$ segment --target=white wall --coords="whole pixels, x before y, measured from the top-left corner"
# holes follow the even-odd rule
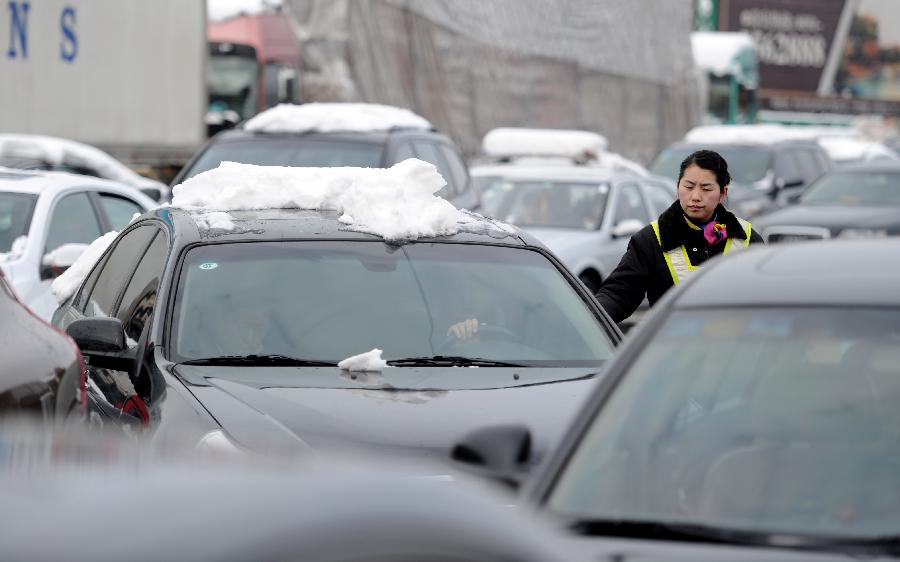
[[[206,102],[205,75],[206,47],[205,0],[11,0],[0,3],[0,132],[35,133],[59,136],[103,146],[195,146],[203,140]],[[18,11],[20,26],[14,21],[13,4]],[[26,31],[24,52],[21,37],[23,26]]]

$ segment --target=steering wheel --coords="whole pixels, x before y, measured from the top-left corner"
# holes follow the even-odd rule
[[[462,345],[476,338],[492,341],[505,341],[514,342],[518,340],[519,336],[510,330],[504,327],[495,325],[480,325],[477,332],[470,338],[466,340],[461,340],[451,333],[447,336],[436,346],[435,350],[440,354],[444,354],[443,352],[458,345]]]

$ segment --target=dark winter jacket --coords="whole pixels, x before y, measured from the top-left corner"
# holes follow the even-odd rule
[[[646,226],[632,237],[625,253],[616,269],[605,279],[596,295],[601,305],[616,323],[621,322],[630,316],[640,304],[646,294],[651,307],[674,283],[662,252],[685,245],[691,264],[696,266],[724,251],[725,242],[710,246],[701,231],[693,229],[688,225],[679,202],[675,201],[658,219],[661,243],[657,239],[651,225]],[[716,222],[725,224],[728,238],[746,240],[746,234],[735,216],[720,205],[715,212]],[[751,227],[750,243],[763,243],[762,237]]]

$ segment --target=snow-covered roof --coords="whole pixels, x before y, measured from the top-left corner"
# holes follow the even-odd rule
[[[307,103],[302,105],[282,104],[265,111],[247,121],[242,128],[250,131],[274,133],[279,132],[292,133],[354,131],[385,131],[397,128],[432,129],[431,123],[424,118],[406,109],[385,105],[361,103]]]
[[[497,176],[512,179],[539,179],[549,181],[599,182],[608,180],[614,175],[615,171],[605,168],[589,166],[561,165],[529,165],[516,163],[512,164],[481,165],[470,168],[470,176],[475,177]]]
[[[135,192],[131,186],[126,186],[119,183],[90,176],[85,176],[63,172],[33,171],[0,167],[0,190],[34,194],[39,194],[52,190],[60,190],[75,186],[81,186],[85,187],[94,186],[115,191],[127,190],[130,196],[144,200],[148,200],[140,193]]]
[[[266,209],[292,209],[335,210],[342,213],[339,220],[349,230],[377,235],[387,240],[406,240],[455,234],[461,231],[483,231],[487,226],[513,233],[512,227],[498,223],[488,223],[483,217],[459,210],[446,200],[433,195],[447,183],[432,164],[416,159],[408,159],[389,168],[329,168],[262,166],[225,162],[215,169],[196,175],[173,189],[172,207],[205,212],[207,222],[228,223],[225,217],[213,215],[209,212]]]
[[[819,136],[816,131],[802,127],[791,127],[778,124],[756,124],[752,125],[716,125],[700,126],[690,130],[684,137],[686,141],[696,143],[725,144],[742,144],[767,145],[782,141],[803,139],[814,140]]]
[[[691,41],[695,62],[699,68],[717,75],[736,74],[742,71],[738,56],[744,50],[755,50],[755,44],[751,36],[744,32],[708,32],[700,31],[691,33]]]
[[[0,155],[28,158],[44,161],[56,166],[65,165],[86,167],[94,170],[102,177],[140,188],[162,186],[159,182],[141,176],[108,154],[92,146],[62,138],[39,135],[23,134],[0,134]]]
[[[602,135],[588,131],[557,129],[543,129],[504,127],[492,129],[484,137],[482,143],[483,152],[487,155],[495,157],[534,156],[557,156],[575,159],[589,157],[605,151],[608,145],[607,139]]]
[[[818,143],[823,147],[833,161],[838,162],[861,162],[884,161],[895,161],[900,160],[900,156],[894,151],[880,143],[858,138],[835,136],[826,136],[818,139]]]

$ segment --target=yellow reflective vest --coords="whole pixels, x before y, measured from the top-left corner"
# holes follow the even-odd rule
[[[675,285],[689,277],[699,266],[692,265],[687,250],[683,244],[682,246],[663,252],[664,257],[674,284]],[[727,254],[745,249],[750,245],[751,231],[751,223],[745,220],[736,217],[746,236],[744,240],[738,239],[735,242],[731,237],[726,240],[723,254]],[[662,250],[662,243],[658,223],[657,221],[653,221],[651,225]]]

